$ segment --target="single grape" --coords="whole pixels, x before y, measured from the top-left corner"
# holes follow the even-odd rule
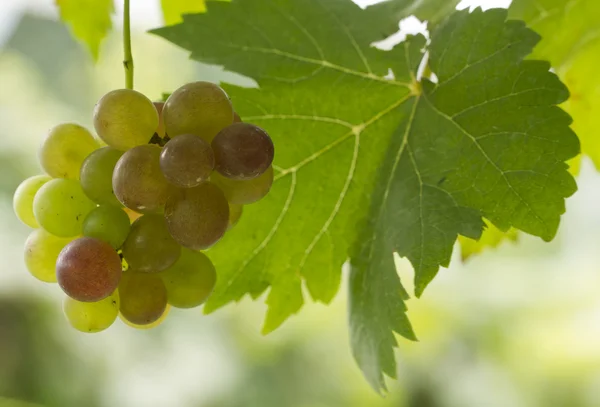
[[[237,123],[242,122],[242,120],[238,113],[236,112],[234,112],[234,118],[233,123]]]
[[[214,155],[211,146],[204,140],[192,134],[185,134],[170,140],[164,147],[160,156],[160,166],[164,175],[169,182],[179,187],[186,188],[194,187],[198,185],[203,181],[207,180],[214,168]]]
[[[103,96],[94,108],[93,120],[96,131],[100,137],[108,145],[116,149],[124,151],[140,145],[147,144],[158,127],[159,121],[157,110],[148,98],[135,90],[127,89],[118,89],[110,92]]]
[[[120,305],[120,312],[124,318],[136,325],[148,325],[158,320],[165,312],[167,305],[167,293],[163,282],[159,276],[143,273],[125,272],[119,285]]]
[[[243,212],[243,205],[235,204],[231,204],[230,202],[229,207],[229,211],[230,213],[228,229],[230,229],[236,225],[241,217]]]
[[[268,134],[262,129],[254,125],[247,123],[235,123],[222,130],[214,139],[211,144],[215,155],[216,170],[224,176],[234,179],[251,179],[259,176],[265,172],[270,166],[273,160],[274,154],[274,146]]]
[[[112,183],[114,192],[119,201],[125,206],[138,212],[144,213],[161,212],[172,188],[161,171],[160,164],[160,158],[161,148],[155,145],[142,145],[134,148],[126,152],[116,164],[113,174]]]
[[[179,190],[170,197],[165,208],[165,216],[169,231],[173,238],[183,246],[193,250],[203,250],[213,245],[224,235],[229,223],[229,205],[223,193],[217,186],[210,182],[205,182],[194,188]]]
[[[181,248],[169,233],[166,222],[163,216],[159,215],[144,215],[134,222],[131,226],[131,230],[122,247],[123,256],[129,265],[131,270],[138,272],[143,272],[150,273],[163,271],[175,263],[179,257],[181,252]]]
[[[49,175],[54,178],[62,178],[79,179],[81,165],[86,157],[100,146],[98,142],[87,129],[76,124],[62,124],[52,128],[40,148],[38,156],[42,169]]]
[[[273,183],[274,175],[272,167],[269,167],[263,174],[256,178],[247,180],[236,180],[225,177],[216,172],[212,174],[211,179],[224,193],[228,201],[233,204],[244,205],[256,202],[267,195]]]
[[[217,133],[227,126],[233,124],[233,108],[228,96],[223,89],[216,85],[208,82],[195,82],[184,85],[171,94],[164,105],[163,114],[166,133],[172,138],[184,134],[195,134],[210,143]]]
[[[143,325],[137,324],[132,323],[134,322],[129,321],[124,317],[122,313],[119,314],[121,321],[128,326],[140,330],[146,330],[154,328],[162,324],[166,319],[171,309],[171,307],[168,303],[162,315],[155,321],[151,323]]]
[[[57,282],[56,273],[56,264],[58,256],[64,247],[75,239],[73,238],[63,238],[54,236],[43,229],[38,229],[33,231],[28,237],[25,243],[24,254],[24,259],[26,267],[32,276],[44,282],[53,283]]]
[[[99,239],[83,237],[70,242],[59,254],[56,265],[56,273],[58,282],[63,291],[73,299],[84,302],[94,302],[99,301],[111,295],[117,287],[121,278],[122,269],[121,260],[116,251],[107,243]]]
[[[107,205],[105,206],[100,206],[88,214],[83,223],[83,235],[87,237],[93,237],[104,241],[110,244],[115,249],[119,249],[122,245],[130,232],[130,223],[129,216],[120,208]]]
[[[15,192],[13,198],[13,208],[18,219],[26,225],[32,228],[38,228],[39,224],[35,218],[33,211],[33,201],[36,194],[42,186],[52,179],[52,178],[46,175],[37,175],[24,180],[18,187]]]
[[[117,317],[119,312],[119,298],[118,291],[116,291],[108,297],[96,302],[82,302],[75,300],[68,296],[63,299],[63,311],[70,325],[77,330],[86,333],[96,333],[104,330],[108,328],[113,324]]]
[[[163,114],[162,113],[164,105],[164,102],[153,102],[159,116],[159,123],[157,128],[155,132],[159,137],[164,138],[165,136],[165,130]]]
[[[193,308],[202,305],[211,293],[216,283],[216,272],[214,266],[208,257],[202,253],[193,251],[183,248],[181,256],[175,264],[160,274],[166,287],[167,293],[168,303],[173,306],[179,308]]]
[[[106,204],[120,206],[122,205],[115,196],[112,186],[112,178],[114,169],[117,163],[124,153],[111,147],[103,147],[90,154],[85,160],[82,165],[80,175],[80,180],[83,190],[90,199],[99,204]]]
[[[33,206],[35,217],[41,227],[52,234],[61,237],[71,237],[81,234],[83,222],[85,218],[96,206],[85,194],[78,181],[69,179],[54,179],[42,186],[35,196]]]

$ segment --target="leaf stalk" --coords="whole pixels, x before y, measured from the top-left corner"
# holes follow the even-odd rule
[[[125,83],[127,89],[133,89],[134,85],[134,65],[132,53],[131,49],[130,16],[130,0],[124,0],[123,21],[123,40],[124,58],[123,63],[125,71]]]

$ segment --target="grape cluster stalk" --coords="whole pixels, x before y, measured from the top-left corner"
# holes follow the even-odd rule
[[[194,308],[204,304],[216,284],[217,273],[212,262],[203,252],[217,243],[241,218],[244,206],[258,201],[267,195],[273,183],[274,146],[270,137],[262,128],[241,121],[225,91],[217,85],[207,82],[193,82],[178,88],[165,102],[153,102],[133,89],[118,89],[105,94],[95,106],[93,120],[96,137],[86,128],[72,123],[58,125],[49,132],[39,150],[39,162],[45,173],[25,179],[16,190],[13,202],[16,215],[25,224],[34,229],[25,242],[25,264],[31,275],[44,282],[57,283],[66,295],[63,304],[64,315],[74,328],[83,332],[100,332],[111,326],[118,317],[127,325],[142,330],[159,325],[166,317],[171,307]]]

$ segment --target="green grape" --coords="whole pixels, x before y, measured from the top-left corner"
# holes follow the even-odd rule
[[[87,333],[96,333],[104,330],[108,328],[113,324],[117,317],[119,312],[119,297],[118,292],[116,289],[110,296],[97,302],[82,302],[75,300],[68,296],[63,299],[63,311],[68,321],[72,327],[79,331]]]
[[[92,211],[96,206],[85,194],[78,181],[69,179],[54,179],[42,186],[35,196],[33,206],[35,217],[41,227],[52,234],[61,237],[71,237],[81,234],[83,222],[88,213]]]
[[[141,330],[146,330],[154,328],[162,324],[166,319],[171,309],[171,307],[168,303],[162,315],[158,319],[151,323],[142,325],[138,324],[134,324],[133,322],[129,321],[124,317],[122,313],[119,314],[121,321],[125,324],[133,328]]]
[[[164,217],[160,215],[144,215],[135,221],[131,226],[131,230],[122,247],[123,256],[129,265],[132,271],[150,273],[163,271],[175,263],[179,257],[181,252],[181,248],[169,233]]]
[[[217,133],[227,126],[233,123],[233,108],[228,96],[223,89],[216,85],[208,82],[195,82],[184,85],[171,94],[164,105],[163,114],[166,133],[172,138],[184,134],[195,134],[210,143]]]
[[[155,132],[160,138],[164,138],[165,136],[165,130],[163,114],[162,113],[164,105],[164,102],[153,102],[159,116],[159,123]]]
[[[95,151],[86,158],[82,165],[80,173],[80,181],[84,191],[90,199],[99,204],[105,204],[121,206],[113,191],[112,184],[112,178],[114,169],[117,163],[123,154],[123,152],[109,147],[104,147]]]
[[[52,179],[52,178],[46,175],[36,175],[25,180],[19,185],[14,194],[13,201],[13,209],[19,220],[29,227],[38,228],[39,224],[35,218],[33,211],[33,201],[36,194],[42,186]]]
[[[179,190],[170,197],[165,208],[165,216],[169,230],[174,239],[183,246],[193,250],[203,250],[213,245],[224,235],[229,223],[229,205],[222,191],[214,184],[210,182],[205,182],[194,188]]]
[[[258,177],[262,174],[271,166],[274,156],[274,147],[272,141],[267,133],[262,129],[254,125],[247,123],[235,123],[219,132],[213,140],[211,144],[215,156],[216,170],[224,176],[234,179],[250,179]]]
[[[173,306],[179,308],[193,308],[203,304],[211,293],[216,283],[216,272],[214,266],[208,257],[200,252],[196,252],[183,248],[181,256],[175,264],[160,274],[166,287],[167,293],[168,303]]]
[[[79,179],[81,165],[87,156],[100,147],[98,142],[87,129],[76,124],[62,124],[52,128],[39,150],[39,160],[43,170],[53,178],[62,178]]]
[[[256,178],[248,180],[236,180],[225,177],[216,172],[212,174],[211,179],[224,193],[228,201],[233,204],[244,205],[250,204],[258,201],[267,195],[273,183],[274,176],[272,167],[269,167],[263,174]]]
[[[210,145],[202,139],[191,134],[187,134],[176,137],[165,144],[160,157],[160,167],[167,180],[178,187],[187,188],[194,187],[208,179],[214,167],[214,155]]]
[[[120,304],[120,313],[126,320],[136,325],[146,325],[151,324],[159,319],[165,312],[167,305],[167,294],[165,286],[160,277],[150,274],[144,273],[128,272],[124,274],[119,286]]]
[[[243,205],[235,204],[231,204],[230,202],[229,207],[229,211],[230,213],[228,229],[230,229],[236,225],[241,217],[243,212]]]
[[[91,237],[103,240],[110,244],[113,248],[117,249],[121,247],[128,235],[130,230],[130,222],[128,214],[121,209],[113,206],[100,206],[88,214],[83,223],[83,235],[87,237]]]
[[[98,239],[87,237],[82,237],[71,242],[59,254],[56,265],[56,274],[59,285],[66,294],[76,300],[84,302],[97,302],[111,295],[117,287],[121,278],[122,266],[120,257],[115,250],[107,243]]]
[[[163,209],[166,201],[172,189],[162,172],[160,166],[160,158],[161,148],[155,145],[142,145],[134,148],[126,152],[117,163],[113,173],[112,184],[115,195],[123,205],[138,212],[146,213],[159,212]]]
[[[140,145],[147,144],[152,137],[159,124],[159,117],[156,109],[150,100],[142,94],[134,90],[126,89],[119,89],[110,92],[103,96],[94,108],[93,120],[96,131],[102,140],[108,145],[116,149],[124,151]]]
[[[65,238],[57,237],[47,232],[43,229],[38,229],[33,231],[28,237],[25,243],[24,258],[26,267],[32,276],[44,282],[53,283],[57,282],[56,273],[56,264],[58,256],[64,247],[75,239],[73,238]]]

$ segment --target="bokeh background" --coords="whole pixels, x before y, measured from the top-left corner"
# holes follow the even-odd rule
[[[39,172],[35,151],[49,128],[58,123],[73,121],[90,127],[93,105],[106,91],[123,86],[120,34],[117,30],[104,42],[97,65],[58,20],[53,0],[0,0],[0,407],[34,406],[61,407],[386,407],[598,407],[600,401],[600,176],[587,159],[583,161],[579,181],[580,190],[568,203],[558,236],[551,244],[526,236],[462,263],[458,250],[449,270],[442,270],[421,300],[409,300],[410,316],[420,340],[419,344],[401,340],[398,352],[399,381],[390,383],[390,393],[382,399],[369,388],[351,358],[346,325],[346,296],[343,288],[331,307],[308,304],[277,331],[265,337],[259,334],[265,308],[262,302],[241,301],[207,317],[200,310],[172,311],[165,324],[151,331],[135,331],[118,321],[107,331],[90,336],[71,329],[61,314],[62,295],[57,285],[45,285],[31,277],[23,266],[22,246],[29,232],[12,214],[12,194],[21,180]],[[162,24],[158,1],[133,0],[134,54],[136,65],[136,88],[153,99],[191,80],[206,80],[251,85],[251,80],[188,60],[186,53],[144,31]],[[408,262],[398,259],[399,273],[409,290],[412,273]],[[510,1],[469,1],[460,6],[507,6]],[[418,30],[423,26],[410,19],[401,26],[406,30]],[[120,24],[118,5],[114,25]]]

